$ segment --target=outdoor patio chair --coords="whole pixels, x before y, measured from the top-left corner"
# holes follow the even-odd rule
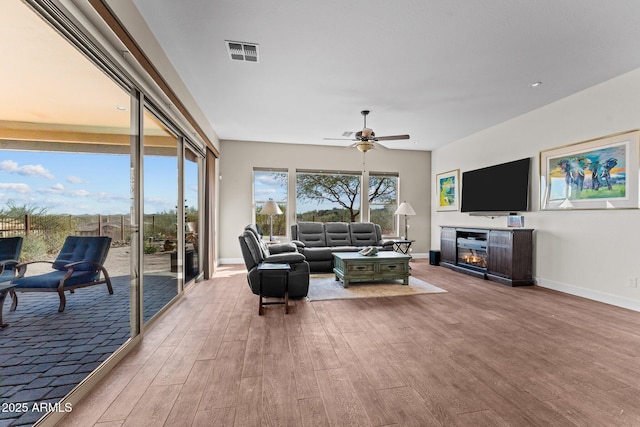
[[[114,294],[110,278],[104,266],[111,242],[111,237],[83,236],[68,236],[65,241],[61,250],[55,261],[36,261],[21,263],[16,266],[18,273],[12,284],[16,285],[11,291],[13,303],[10,311],[15,311],[18,303],[17,292],[57,292],[60,300],[58,312],[63,312],[66,304],[65,291],[73,293],[74,289],[101,284],[106,284],[109,294]],[[48,263],[52,264],[53,271],[48,273],[29,276],[25,276],[28,265],[35,263]]]
[[[20,253],[23,241],[23,237],[7,237],[5,238],[0,238],[0,283],[11,281],[14,277],[15,273],[15,267],[19,262]]]

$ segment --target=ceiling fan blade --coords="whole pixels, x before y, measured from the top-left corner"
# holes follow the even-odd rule
[[[376,141],[380,141],[399,140],[408,139],[411,137],[407,134],[403,135],[383,136],[378,137],[377,135],[375,138]]]
[[[354,143],[344,147],[345,149],[349,149],[356,148],[359,142],[356,142]]]
[[[351,141],[358,141],[352,138],[323,138],[323,140],[334,140]]]

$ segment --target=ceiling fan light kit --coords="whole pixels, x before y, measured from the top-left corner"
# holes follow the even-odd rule
[[[357,149],[362,152],[366,152],[374,148],[374,143],[369,141],[363,141],[358,143],[357,142],[356,147]]]
[[[388,149],[384,145],[377,143],[381,140],[386,141],[408,139],[410,138],[408,134],[402,135],[398,135],[377,137],[372,129],[367,127],[366,122],[366,118],[370,111],[368,110],[362,110],[361,113],[364,118],[364,125],[362,130],[355,133],[355,139],[345,138],[323,138],[326,140],[350,140],[356,142],[345,148],[350,148],[354,147],[364,153],[375,148]],[[351,132],[344,132],[343,136],[353,133]]]

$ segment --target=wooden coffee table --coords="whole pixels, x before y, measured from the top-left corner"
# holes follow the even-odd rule
[[[336,280],[342,280],[344,288],[348,287],[351,282],[368,282],[384,280],[403,280],[403,285],[408,285],[410,275],[409,262],[411,256],[391,251],[382,251],[373,256],[364,256],[354,252],[334,253],[334,267],[333,271],[336,276]]]

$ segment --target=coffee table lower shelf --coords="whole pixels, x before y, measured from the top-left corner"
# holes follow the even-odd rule
[[[344,288],[348,287],[350,283],[363,282],[371,282],[387,280],[403,280],[403,285],[408,285],[410,274],[409,264],[410,256],[395,252],[379,252],[374,256],[364,256],[357,253],[334,253],[334,267],[333,271],[337,280],[342,281]]]

